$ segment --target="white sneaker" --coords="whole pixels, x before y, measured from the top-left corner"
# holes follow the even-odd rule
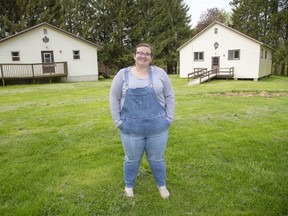
[[[134,196],[133,189],[134,188],[129,188],[125,187],[125,195],[128,197],[133,197]]]
[[[168,198],[170,195],[170,194],[166,186],[160,186],[162,187],[158,187],[161,197],[164,199]]]

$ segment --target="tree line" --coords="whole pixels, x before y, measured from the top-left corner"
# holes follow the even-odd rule
[[[155,48],[154,59],[154,63],[166,68],[168,73],[175,73],[179,56],[176,50],[181,45],[215,20],[219,21],[275,48],[275,72],[284,74],[288,64],[288,18],[287,14],[288,10],[288,5],[287,0],[237,0],[229,1],[233,12],[230,14],[216,8],[212,8],[204,11],[196,27],[192,28],[190,24],[192,17],[188,14],[189,8],[183,0],[65,0],[2,0],[0,3],[0,39],[8,36],[40,23],[46,22],[100,45],[104,48],[99,54],[99,59],[105,64],[115,70],[133,63],[132,54],[134,46],[143,41],[153,44]]]

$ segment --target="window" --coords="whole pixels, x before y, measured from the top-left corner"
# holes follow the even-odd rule
[[[265,59],[267,59],[267,50],[265,50]]]
[[[20,61],[20,52],[11,52],[12,61]]]
[[[203,61],[204,59],[204,52],[194,52],[194,61]]]
[[[263,55],[264,51],[265,50],[261,49],[261,58],[263,58]]]
[[[240,50],[228,50],[228,60],[239,60],[240,58]]]
[[[47,35],[48,31],[47,33],[47,29],[43,29],[44,36],[45,35]]]
[[[43,57],[44,63],[52,63],[53,62],[52,57],[52,53],[43,53]]]
[[[214,34],[217,34],[218,32],[218,28],[214,28]]]
[[[77,50],[73,51],[73,59],[80,59],[80,51],[79,50],[75,51]]]

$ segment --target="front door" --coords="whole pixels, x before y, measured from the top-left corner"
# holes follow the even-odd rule
[[[42,57],[43,69],[43,73],[55,73],[55,69],[54,58],[53,51],[42,51],[41,53]]]
[[[217,69],[217,73],[219,71],[220,65],[220,57],[212,57],[212,68],[211,66],[212,70],[214,69]]]

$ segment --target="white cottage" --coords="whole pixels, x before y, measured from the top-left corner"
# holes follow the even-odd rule
[[[98,81],[98,68],[97,51],[103,47],[96,44],[47,23],[42,23],[16,34],[0,40],[0,79],[5,80],[3,79],[23,78],[62,77],[63,81]]]
[[[234,79],[249,79],[258,80],[259,78],[267,76],[271,74],[272,66],[272,56],[273,48],[266,45],[261,42],[254,39],[221,23],[216,21],[185,43],[177,49],[180,53],[180,78],[188,77],[188,74],[199,68],[204,68],[208,70],[215,68],[218,68],[221,72],[221,68],[234,68]]]

